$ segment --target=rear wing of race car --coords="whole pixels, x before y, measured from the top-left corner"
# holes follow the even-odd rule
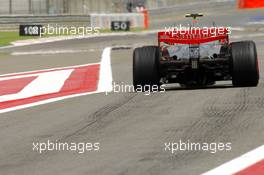
[[[158,32],[158,43],[164,43],[172,45],[177,44],[199,44],[218,40],[222,42],[229,42],[229,38],[228,34],[230,33],[230,28],[220,28],[213,27],[215,28],[205,28],[199,29],[201,28],[195,28],[187,30],[176,30],[175,28],[160,32]]]
[[[193,14],[186,14],[185,17],[189,18],[190,17],[194,19],[194,20],[198,17],[203,17],[203,14],[201,13],[195,13]]]

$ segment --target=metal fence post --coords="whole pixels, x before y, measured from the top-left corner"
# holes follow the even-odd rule
[[[46,13],[49,14],[49,0],[46,0]]]
[[[9,14],[12,14],[12,0],[9,0]]]
[[[63,0],[63,11],[64,15],[66,13],[68,13],[68,2],[69,4],[68,0]]]
[[[32,12],[32,0],[28,0],[28,13],[31,14]]]

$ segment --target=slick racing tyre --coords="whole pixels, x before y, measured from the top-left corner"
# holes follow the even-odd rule
[[[148,86],[159,86],[159,79],[160,81],[159,72],[159,47],[155,46],[144,46],[146,47],[137,48],[134,50],[133,57],[133,83],[135,89],[139,86],[143,86],[141,87]]]
[[[256,86],[258,85],[259,77],[259,73],[257,55],[256,46],[254,42],[252,41],[240,41],[242,42],[237,42],[231,43],[231,62],[232,82],[234,86],[243,87],[252,86]]]

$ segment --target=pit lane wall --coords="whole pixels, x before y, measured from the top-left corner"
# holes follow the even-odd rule
[[[238,0],[238,6],[240,9],[249,8],[264,8],[264,0]]]

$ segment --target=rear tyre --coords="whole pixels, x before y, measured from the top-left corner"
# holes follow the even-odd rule
[[[240,41],[242,42],[237,42],[231,43],[231,50],[232,78],[232,82],[234,86],[242,87],[251,86],[256,86],[258,85],[259,77],[259,73],[257,55],[256,46],[254,42],[252,41]]]
[[[134,50],[133,57],[133,84],[135,89],[140,86],[143,87],[149,87],[158,86],[160,85],[159,80],[160,82],[159,69],[159,47],[157,46],[144,46],[146,47],[137,48]],[[144,89],[147,90],[149,89]]]

